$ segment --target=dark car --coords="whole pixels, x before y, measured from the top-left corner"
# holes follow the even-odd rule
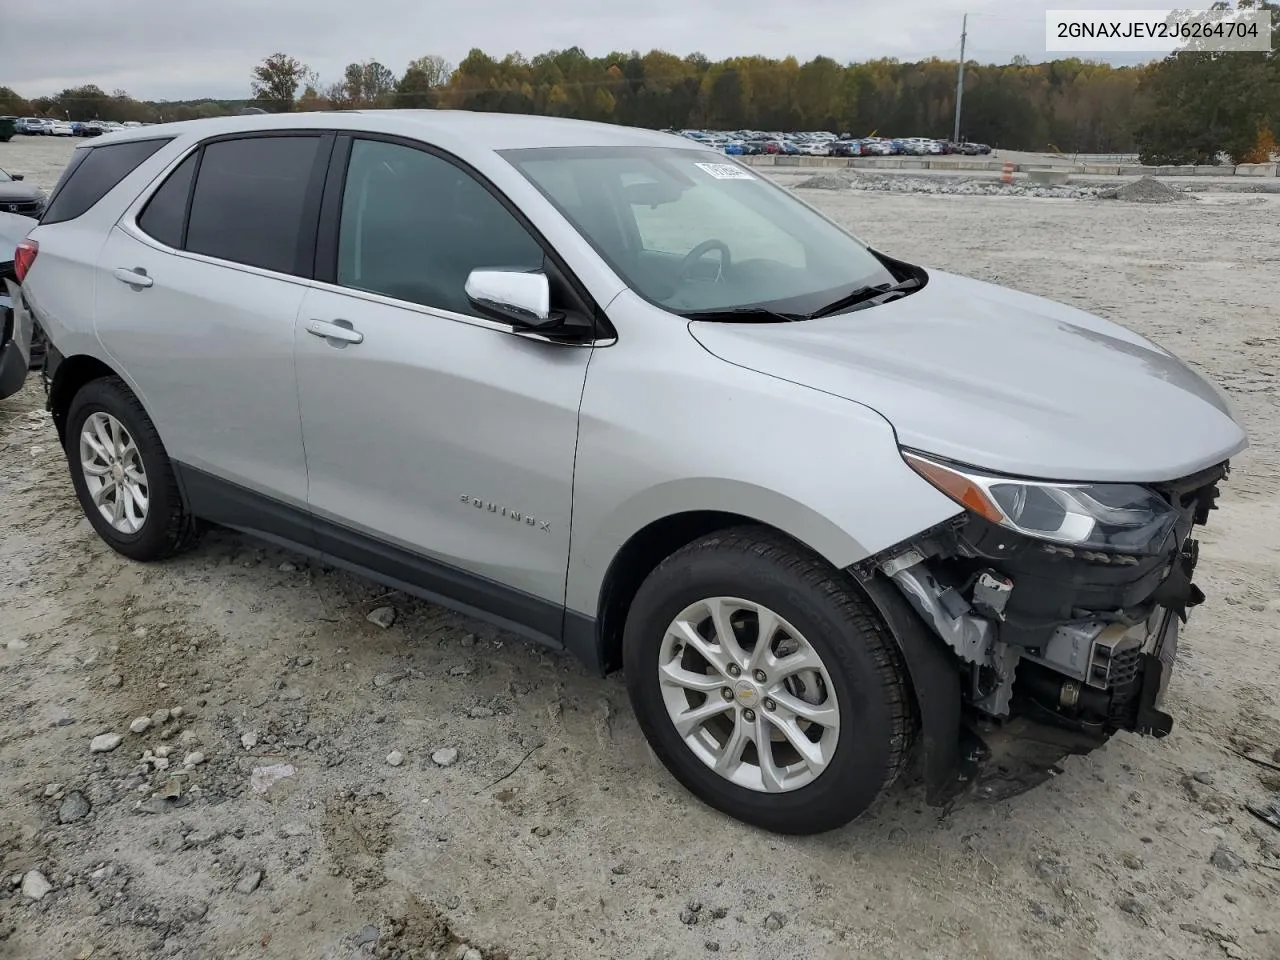
[[[0,213],[9,213],[38,218],[43,212],[47,196],[40,189],[22,182],[23,177],[19,174],[9,174],[0,168]]]
[[[22,387],[28,369],[42,364],[45,352],[44,339],[34,328],[18,329],[15,313],[12,308],[12,298],[18,295],[14,260],[16,247],[37,224],[37,220],[30,217],[0,213],[0,400],[15,393]]]
[[[838,157],[851,157],[860,156],[862,151],[860,141],[854,140],[838,140],[830,144],[828,154],[829,156]]]

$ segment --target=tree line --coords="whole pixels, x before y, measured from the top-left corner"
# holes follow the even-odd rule
[[[286,53],[274,53],[253,68],[248,100],[136,101],[120,90],[108,94],[91,84],[27,102],[0,86],[0,114],[38,114],[83,119],[157,121],[225,115],[251,104],[272,112],[364,108],[444,108],[562,116],[654,128],[788,131],[820,130],[861,135],[950,137],[955,109],[957,62],[933,58],[916,62],[881,59],[845,65],[821,56],[802,64],[795,58],[736,57],[714,62],[697,53],[682,57],[663,51],[613,53],[595,58],[575,46],[527,58],[516,52],[497,59],[475,48],[456,67],[431,54],[410,62],[399,76],[375,59],[348,65],[341,78],[326,84],[308,66]],[[1273,11],[1275,38],[1271,53],[1212,54],[1185,49],[1152,64],[1119,67],[1073,58],[1033,64],[1020,57],[1005,65],[966,63],[961,132],[963,138],[1009,149],[1088,153],[1139,153],[1146,163],[1211,163],[1223,152],[1238,161],[1267,160],[1280,133],[1280,5],[1262,4]]]

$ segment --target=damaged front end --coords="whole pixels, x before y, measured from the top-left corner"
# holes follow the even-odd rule
[[[1121,729],[1162,738],[1172,727],[1172,718],[1160,709],[1176,652],[1180,624],[1204,596],[1192,581],[1199,549],[1191,530],[1206,522],[1228,470],[1227,462],[1178,481],[1149,484],[1054,484],[986,474],[906,451],[907,462],[927,480],[967,508],[953,521],[858,564],[853,570],[864,582],[880,576],[890,579],[924,622],[953,652],[963,706],[953,769],[925,771],[931,803],[946,803],[969,789],[988,797],[1010,796],[1050,777],[1064,755],[1091,751]]]

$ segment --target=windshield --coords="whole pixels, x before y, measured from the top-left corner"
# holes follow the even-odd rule
[[[0,169],[0,182],[10,182],[12,177],[2,169]]]
[[[632,289],[649,301],[678,314],[760,310],[794,316],[807,315],[854,289],[896,281],[882,263],[863,245],[781,189],[742,166],[707,151],[674,147],[604,147],[600,148],[544,148],[506,151],[502,154],[564,214]]]

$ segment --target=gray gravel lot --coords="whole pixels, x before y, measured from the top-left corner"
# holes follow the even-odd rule
[[[1280,773],[1240,757],[1280,749],[1280,337],[1276,324],[1280,197],[1206,193],[1197,202],[1158,204],[854,191],[802,191],[805,199],[895,255],[1056,298],[1118,320],[1170,348],[1226,386],[1253,436],[1203,537],[1201,584],[1209,598],[1187,626],[1172,694],[1177,728],[1162,742],[1122,735],[1042,788],[1002,804],[967,806],[940,818],[913,790],[898,787],[861,820],[834,834],[802,840],[765,835],[699,806],[646,750],[618,676],[601,682],[566,659],[467,619],[229,533],[212,532],[195,551],[165,565],[133,565],[108,550],[82,517],[36,383],[0,405],[0,953],[1,958],[340,958],[368,956],[558,958],[942,958],[1274,958],[1280,955],[1280,834],[1241,808],[1280,791]],[[0,165],[51,187],[71,145],[38,137],[0,145]],[[176,801],[151,796],[172,778],[182,789]]]

